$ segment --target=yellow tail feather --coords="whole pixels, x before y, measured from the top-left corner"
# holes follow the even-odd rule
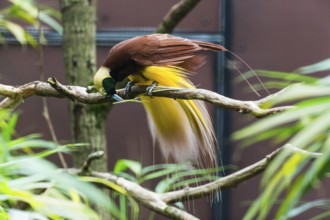
[[[196,163],[200,166],[216,166],[216,141],[212,124],[208,113],[206,107],[203,102],[194,100],[176,100],[168,98],[141,96],[141,100],[147,112],[149,125],[154,141],[159,144],[162,152],[166,158],[172,157],[178,162],[191,162]],[[147,66],[141,72],[142,75],[129,75],[130,80],[139,85],[149,85],[154,81],[163,86],[182,88],[194,88],[193,84],[187,78],[188,72],[180,68],[172,66]]]

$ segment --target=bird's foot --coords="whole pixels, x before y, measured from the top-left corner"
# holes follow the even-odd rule
[[[130,98],[131,94],[131,88],[134,84],[134,82],[130,81],[129,81],[125,87],[125,97]]]
[[[150,86],[148,86],[146,90],[146,94],[151,97],[152,97],[152,92],[154,89],[158,84],[158,82],[154,81],[153,82]]]

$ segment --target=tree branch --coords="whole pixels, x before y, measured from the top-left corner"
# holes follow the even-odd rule
[[[172,219],[192,220],[196,220],[197,218],[190,214],[176,207],[169,205],[161,199],[160,194],[154,192],[144,188],[136,183],[128,180],[121,177],[116,176],[110,173],[106,173],[91,171],[90,174],[91,176],[100,178],[105,179],[118,185],[126,190],[129,194],[131,196],[138,202],[144,206],[154,211],[171,218]]]
[[[105,179],[125,189],[126,192],[142,205],[165,216],[175,219],[191,219],[195,220],[197,218],[182,210],[172,205],[170,205],[178,201],[184,201],[210,195],[219,190],[227,188],[235,187],[239,184],[244,182],[258,175],[264,171],[275,157],[283,150],[287,150],[293,153],[298,153],[310,156],[312,159],[323,155],[318,153],[309,152],[293,146],[290,144],[286,144],[265,156],[265,158],[249,166],[224,177],[222,177],[212,182],[201,185],[196,187],[186,188],[179,190],[163,193],[156,193],[144,188],[136,183],[110,173],[108,173],[93,171],[88,172],[88,175],[99,178]],[[82,174],[80,169],[70,169],[69,171],[74,174]]]
[[[169,33],[173,32],[173,30],[182,19],[201,1],[199,0],[181,0],[181,1],[174,5],[172,7],[164,17],[162,21],[159,25],[156,30],[157,33]]]
[[[275,156],[283,149],[283,147],[277,149],[268,155],[263,159],[249,166],[224,177],[222,177],[215,181],[195,187],[187,188],[175,191],[164,193],[156,193],[144,188],[136,183],[110,173],[93,171],[89,171],[87,175],[99,178],[105,179],[125,189],[126,192],[142,205],[165,216],[175,219],[195,220],[197,218],[182,210],[172,205],[173,203],[201,197],[212,194],[217,191],[223,189],[237,186],[239,184],[259,174],[265,170]],[[80,169],[70,169],[69,172],[73,174],[82,174]]]
[[[71,100],[86,104],[97,104],[113,101],[108,99],[104,96],[98,93],[90,93],[87,88],[78,86],[63,85],[54,78],[50,78],[48,82],[35,81],[16,87],[8,85],[0,84],[0,95],[6,97],[0,103],[0,108],[15,108],[26,99],[32,96],[45,96],[61,98],[68,98]],[[285,91],[285,89],[259,100],[253,101],[242,101],[229,98],[208,90],[202,89],[186,89],[166,87],[157,86],[152,92],[152,96],[159,97],[165,97],[177,99],[193,99],[205,101],[220,107],[237,111],[241,113],[248,113],[258,117],[262,117],[292,108],[292,106],[285,106],[263,109],[262,106],[271,99]],[[145,93],[147,86],[133,86],[131,89],[131,94],[134,97]],[[116,91],[121,97],[125,98],[125,93],[124,88]]]

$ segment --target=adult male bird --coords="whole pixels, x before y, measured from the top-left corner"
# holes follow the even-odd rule
[[[161,86],[166,86],[178,88],[196,88],[188,78],[189,74],[204,63],[203,51],[227,51],[224,47],[212,43],[186,39],[166,34],[149,34],[151,35],[140,36],[124,41],[114,46],[110,51],[104,62],[95,75],[94,82],[96,89],[100,92],[118,101],[121,98],[116,94],[115,87],[116,83],[124,80],[127,76],[130,81],[136,85],[150,85],[155,82]],[[145,95],[141,95],[140,98],[147,113],[150,130],[153,137],[154,143],[158,143],[165,158],[172,157],[178,162],[189,162],[201,166],[216,165],[216,140],[211,120],[209,115],[203,102],[194,100],[184,100],[159,97],[152,97]]]

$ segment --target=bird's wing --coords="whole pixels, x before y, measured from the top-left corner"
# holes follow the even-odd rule
[[[147,66],[148,65],[178,65],[189,59],[193,58],[199,51],[204,50],[199,45],[190,40],[165,34],[153,34],[137,38],[133,41],[131,41],[131,44],[134,45],[134,49],[131,48],[131,58],[136,62],[141,65]]]

